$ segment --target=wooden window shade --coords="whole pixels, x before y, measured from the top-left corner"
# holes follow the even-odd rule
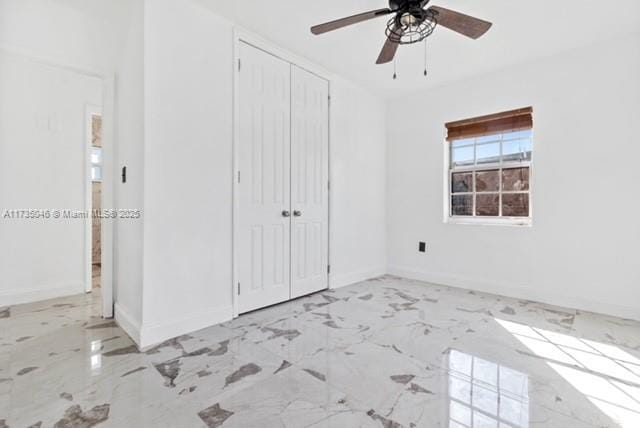
[[[520,109],[501,113],[447,123],[447,141],[480,137],[488,135],[532,129],[533,125],[533,109],[530,107]]]

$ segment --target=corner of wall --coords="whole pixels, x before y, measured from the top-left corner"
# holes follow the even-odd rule
[[[139,334],[138,339],[134,339],[141,350],[175,337],[210,327],[224,322],[229,321],[233,318],[233,309],[231,305],[223,307],[213,307],[185,316],[172,318],[168,318],[161,322],[153,324],[153,323],[142,324],[138,330]]]
[[[140,349],[141,341],[141,326],[140,321],[134,318],[120,303],[116,302],[115,305],[115,311],[114,313],[115,321],[136,344]]]
[[[331,275],[329,279],[330,289],[336,289],[361,282],[387,274],[386,273],[386,266],[378,266],[357,271],[341,274]]]

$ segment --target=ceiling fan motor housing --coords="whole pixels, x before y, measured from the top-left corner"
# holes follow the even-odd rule
[[[396,13],[393,19],[395,22],[395,26],[399,28],[404,28],[403,32],[410,28],[419,26],[427,19],[434,18],[434,13],[426,10],[425,7],[429,2],[431,0],[390,0],[390,9]]]
[[[430,0],[389,0],[389,7],[392,11],[409,12],[412,10],[422,9],[428,4]]]

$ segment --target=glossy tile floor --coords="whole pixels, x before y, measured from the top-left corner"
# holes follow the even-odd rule
[[[171,340],[142,354],[113,322],[97,319],[98,302],[95,296],[81,296],[10,308],[0,309],[0,427],[90,427],[94,425],[120,427],[486,427],[640,427],[640,323],[534,303],[459,290],[390,277],[384,277],[252,313],[228,323]]]

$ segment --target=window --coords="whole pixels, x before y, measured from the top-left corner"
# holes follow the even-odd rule
[[[98,182],[102,181],[103,175],[103,160],[102,139],[101,135],[102,131],[102,117],[98,115],[91,115],[91,134],[92,144],[90,157],[91,163],[91,181]]]
[[[449,180],[448,184],[449,220],[455,222],[530,224],[531,216],[531,165],[533,145],[532,124],[532,110],[529,108],[447,124],[449,152]]]
[[[102,165],[103,161],[102,156],[102,147],[91,147],[91,177],[92,181],[98,182],[102,180]]]

